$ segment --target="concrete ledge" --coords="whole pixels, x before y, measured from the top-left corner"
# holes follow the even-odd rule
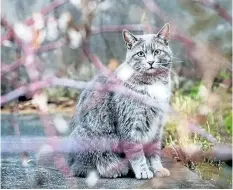
[[[85,178],[64,177],[62,173],[58,170],[56,168],[52,162],[48,159],[49,164],[46,165],[46,168],[38,167],[36,163],[36,153],[41,145],[44,144],[47,139],[45,137],[43,128],[37,115],[27,115],[19,116],[18,124],[20,129],[21,134],[20,145],[17,138],[7,138],[15,136],[11,121],[12,115],[2,114],[1,123],[1,140],[2,144],[1,161],[1,188],[9,188],[13,189],[20,188],[20,189],[29,188],[35,189],[36,188],[57,189],[74,188],[106,188],[106,189],[121,188],[177,188],[175,189],[184,188],[202,189],[209,188],[216,188],[214,185],[207,181],[201,180],[198,175],[191,171],[180,163],[174,162],[167,160],[163,160],[164,164],[171,172],[171,176],[164,178],[154,178],[150,180],[140,180],[130,177],[111,179],[99,179],[93,187],[88,186]],[[28,158],[30,161],[27,167],[23,167],[21,163],[20,153],[22,150],[29,152]],[[64,143],[66,141],[60,141]]]
[[[171,176],[164,178],[154,178],[150,180],[138,180],[134,178],[127,177],[123,178],[111,179],[99,179],[95,186],[91,187],[86,184],[86,178],[64,177],[62,173],[58,170],[51,164],[48,168],[37,167],[35,162],[36,156],[35,154],[30,154],[29,158],[31,161],[28,167],[24,167],[22,166],[19,154],[14,153],[8,154],[2,154],[1,173],[1,188],[40,188],[52,189],[69,188],[104,188],[109,189],[118,188],[177,188],[175,189],[184,188],[201,189],[212,188],[216,188],[214,185],[206,181],[201,180],[198,175],[194,173],[179,163],[166,160],[163,161],[165,166],[171,171]]]

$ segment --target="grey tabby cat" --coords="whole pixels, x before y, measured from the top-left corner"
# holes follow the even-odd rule
[[[86,89],[82,93],[74,115],[71,122],[72,131],[69,137],[75,140],[82,139],[90,139],[90,141],[78,146],[85,146],[84,151],[75,151],[70,153],[68,161],[75,176],[86,176],[90,170],[96,170],[101,177],[113,178],[126,175],[131,169],[137,179],[148,179],[154,176],[160,177],[169,176],[169,170],[163,167],[157,150],[161,141],[166,114],[170,99],[171,91],[171,81],[170,76],[172,53],[169,47],[168,41],[169,35],[169,24],[167,24],[156,34],[134,35],[127,30],[123,30],[123,37],[127,47],[126,59],[115,72],[116,77],[122,81],[126,87],[146,97],[151,98],[164,103],[151,107],[138,100],[129,97],[122,94],[110,92],[104,92]],[[109,149],[104,149],[99,146],[101,139],[112,139],[116,144],[115,148]],[[107,84],[109,79],[101,75],[97,75],[92,83],[99,82]]]

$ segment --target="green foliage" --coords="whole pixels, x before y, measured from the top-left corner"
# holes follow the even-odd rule
[[[229,104],[225,105],[226,99],[223,98],[224,102],[220,104],[218,108],[214,109],[210,109],[208,114],[207,114],[204,119],[204,115],[202,121],[205,121],[201,125],[207,133],[211,134],[215,139],[216,137],[217,142],[226,143],[230,143],[232,134],[232,112],[229,108]],[[187,79],[186,82],[181,89],[175,91],[171,102],[173,109],[179,113],[187,118],[196,118],[202,119],[198,109],[203,103],[203,99],[199,98],[198,93],[199,89],[202,84],[200,81],[190,83]],[[177,127],[179,125],[179,121],[174,120],[174,118],[170,117],[166,125],[166,129],[164,135],[164,140],[168,146],[171,142],[171,140],[176,143],[178,138]],[[197,144],[205,151],[212,147],[213,144],[206,139],[197,134],[192,134],[190,140],[195,144]],[[225,93],[224,97],[227,95]]]
[[[230,79],[231,75],[231,73],[229,72],[224,71],[220,71],[219,76],[220,78],[225,79]]]
[[[46,92],[48,96],[50,102],[61,102],[69,100],[77,100],[78,96],[80,92],[78,90],[70,88],[62,87],[58,87],[56,88],[52,88],[46,89]]]
[[[193,86],[190,90],[190,94],[189,94],[191,98],[196,99],[198,94],[200,85],[201,85],[201,82],[197,82],[196,84],[195,82]]]
[[[198,98],[198,95],[199,89],[202,84],[202,82],[200,81],[197,81],[193,82],[191,86],[187,89],[181,89],[180,91],[182,95],[190,97],[195,100],[199,99]]]
[[[209,15],[203,18],[204,17],[198,18],[197,16],[196,22],[192,25],[190,26],[189,31],[190,35],[195,36],[201,32],[203,32],[203,31],[213,27],[217,25],[217,24],[220,19],[218,15],[214,14],[210,15]]]
[[[224,123],[227,131],[231,136],[232,134],[232,112],[229,112],[227,116],[224,118]]]

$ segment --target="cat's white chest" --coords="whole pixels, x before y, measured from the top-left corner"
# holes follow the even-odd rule
[[[164,84],[161,82],[157,82],[151,85],[146,85],[145,88],[146,91],[150,97],[155,99],[159,101],[166,102],[170,99],[170,88],[169,84]]]
[[[167,112],[169,107],[169,103],[171,94],[171,89],[169,84],[164,84],[161,82],[157,82],[151,85],[146,85],[145,88],[144,88],[147,93],[147,94],[149,97],[154,99],[154,100],[159,103],[156,106],[165,112]]]

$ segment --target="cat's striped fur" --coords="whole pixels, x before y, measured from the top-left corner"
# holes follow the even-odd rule
[[[84,90],[80,97],[75,114],[72,119],[71,126],[73,130],[69,137],[77,141],[79,138],[96,139],[108,138],[115,139],[117,144],[117,150],[100,150],[98,146],[94,144],[94,149],[87,149],[81,152],[73,152],[69,154],[69,163],[75,175],[80,176],[85,176],[91,170],[97,170],[101,177],[116,177],[126,175],[131,168],[136,178],[141,179],[151,178],[154,176],[165,176],[169,175],[169,171],[162,166],[157,150],[159,142],[161,141],[167,109],[170,100],[171,88],[171,83],[170,74],[172,54],[168,44],[169,26],[167,23],[158,34],[134,35],[124,29],[123,35],[127,48],[126,60],[115,72],[116,76],[123,81],[125,86],[138,93],[165,103],[164,106],[150,107],[137,100],[125,96],[121,94],[109,92],[103,92],[91,90]],[[99,74],[93,81],[93,83],[97,81],[103,83],[107,83],[108,79]]]

